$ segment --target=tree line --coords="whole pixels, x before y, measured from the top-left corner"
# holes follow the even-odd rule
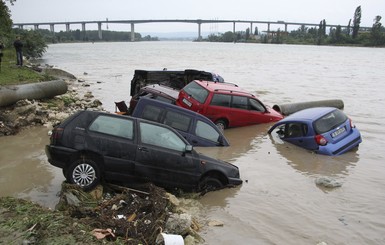
[[[248,42],[271,43],[301,44],[324,45],[346,45],[369,46],[385,46],[385,29],[381,23],[382,16],[375,16],[372,27],[368,30],[360,27],[362,14],[361,10],[361,6],[358,6],[355,11],[352,19],[350,19],[346,27],[338,26],[327,29],[327,24],[325,19],[321,20],[319,25],[316,27],[307,27],[303,25],[296,30],[289,32],[281,31],[279,28],[277,31],[267,32],[259,32],[257,26],[252,34],[250,28],[247,28],[246,31],[241,31],[234,33],[230,31],[222,34],[210,34],[205,41],[214,42]]]

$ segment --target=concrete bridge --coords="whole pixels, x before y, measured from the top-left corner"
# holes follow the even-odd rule
[[[271,25],[275,25],[284,26],[284,31],[287,32],[289,26],[306,26],[319,27],[319,22],[318,24],[310,23],[302,23],[279,21],[262,21],[240,20],[215,20],[193,19],[176,19],[138,20],[109,20],[107,19],[103,21],[77,21],[55,22],[46,22],[18,23],[14,23],[13,26],[22,29],[26,26],[34,26],[34,29],[39,29],[40,26],[50,26],[50,31],[54,33],[54,29],[55,25],[66,25],[66,32],[70,31],[70,26],[77,24],[82,26],[82,31],[85,32],[87,24],[98,24],[98,34],[100,39],[102,39],[102,24],[131,24],[131,41],[135,41],[135,24],[156,23],[192,23],[198,25],[198,31],[197,40],[202,40],[201,31],[201,24],[224,23],[233,23],[233,32],[236,33],[235,28],[237,23],[250,23],[250,31],[254,30],[253,29],[253,24],[267,24],[267,33],[271,33]],[[327,27],[336,27],[339,25],[331,25],[327,24]],[[343,27],[348,27],[346,26],[340,26]]]

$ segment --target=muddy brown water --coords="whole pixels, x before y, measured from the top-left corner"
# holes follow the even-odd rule
[[[199,205],[192,207],[203,222],[217,219],[225,225],[218,227],[205,226],[200,233],[208,244],[316,244],[323,242],[330,244],[385,244],[385,171],[384,150],[385,88],[384,49],[340,47],[234,44],[221,44],[178,42],[145,43],[121,43],[117,46],[109,43],[81,44],[62,44],[50,46],[47,53],[42,61],[69,71],[90,84],[89,90],[102,101],[107,110],[114,111],[114,101],[129,100],[129,85],[134,69],[181,69],[192,68],[216,72],[228,81],[233,82],[254,93],[268,105],[283,103],[328,99],[343,99],[345,106],[344,111],[354,122],[361,132],[364,141],[359,148],[338,157],[318,155],[281,141],[276,137],[265,134],[272,124],[257,125],[226,130],[225,134],[232,146],[225,148],[196,148],[199,152],[231,162],[239,167],[244,184],[239,187],[208,193],[199,200]],[[34,127],[15,136],[0,138],[0,196],[10,195],[30,199],[48,207],[54,207],[57,201],[57,194],[64,179],[60,169],[54,168],[47,162],[44,152],[44,145],[48,143],[48,129],[44,127]],[[341,187],[328,189],[316,185],[315,181],[321,177],[327,177],[342,183]]]

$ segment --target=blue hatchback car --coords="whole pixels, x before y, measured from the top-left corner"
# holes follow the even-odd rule
[[[362,141],[361,135],[358,129],[353,124],[351,120],[339,109],[331,107],[318,107],[299,111],[281,120],[275,124],[269,129],[268,133],[276,132],[281,139],[314,152],[327,155],[340,155],[358,146]]]

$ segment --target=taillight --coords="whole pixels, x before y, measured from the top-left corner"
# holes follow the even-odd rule
[[[51,137],[50,138],[51,144],[55,144],[58,143],[58,142],[62,137],[64,129],[59,127],[60,128],[54,128],[52,131]]]
[[[349,118],[350,127],[353,128],[355,128],[355,126],[352,120]]]
[[[321,135],[316,135],[315,138],[317,144],[323,146],[324,146],[329,142]]]

